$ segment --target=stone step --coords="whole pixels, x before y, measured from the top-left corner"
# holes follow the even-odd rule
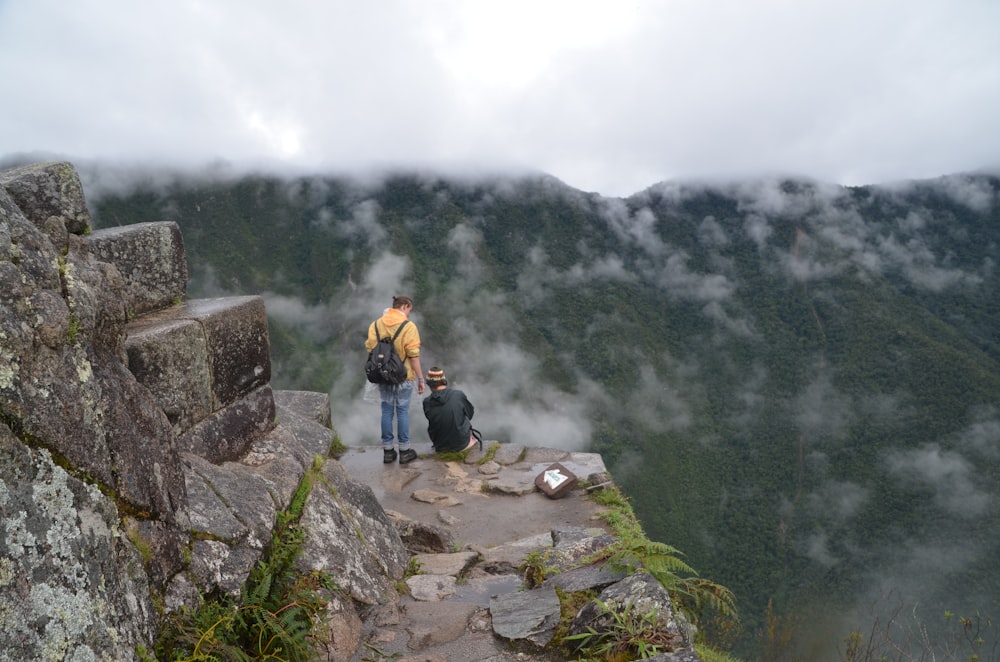
[[[184,298],[188,277],[186,258],[181,232],[177,224],[173,222],[148,222],[96,230],[85,236],[85,240],[92,254],[100,260],[115,265],[125,281],[125,303],[128,314],[134,316],[169,307]]]
[[[269,383],[271,372],[267,319],[263,299],[257,295],[188,301],[137,317],[128,324],[125,346],[130,372],[156,397],[177,435],[180,450],[194,453],[215,463],[242,458],[251,444],[274,427],[275,403]]]

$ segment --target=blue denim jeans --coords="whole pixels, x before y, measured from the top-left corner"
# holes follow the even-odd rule
[[[396,433],[399,449],[402,450],[410,448],[409,423],[409,411],[415,384],[415,380],[408,380],[399,385],[379,385],[381,401],[381,442],[384,450],[393,450],[393,417],[396,421]]]

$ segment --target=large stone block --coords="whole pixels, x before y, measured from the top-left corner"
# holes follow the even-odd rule
[[[140,318],[127,327],[128,335],[125,343],[129,369],[140,383],[147,387],[156,398],[171,424],[176,435],[180,435],[213,412],[212,379],[207,342],[202,325],[194,320],[187,319],[156,321]]]
[[[222,409],[215,412],[178,437],[178,448],[182,451],[191,452],[216,464],[242,458],[255,440],[265,435],[274,428],[275,408],[270,385],[264,386]]]
[[[212,387],[212,410],[217,411],[237,401],[270,381],[271,371],[267,318],[263,299],[257,296],[194,300],[149,314],[129,324],[129,334],[147,325],[171,321],[189,320],[199,323],[204,334]]]
[[[129,312],[136,315],[167,307],[183,298],[186,291],[188,275],[185,251],[179,227],[173,222],[149,222],[96,230],[86,237],[90,250],[98,259],[115,265],[125,280],[126,306]]]

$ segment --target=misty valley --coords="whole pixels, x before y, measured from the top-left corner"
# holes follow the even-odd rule
[[[411,295],[423,343],[422,365],[441,365],[476,405],[476,425],[489,439],[600,452],[651,538],[681,549],[688,564],[736,594],[743,626],[740,632],[706,630],[748,659],[842,660],[850,631],[870,633],[889,618],[944,642],[956,629],[944,616],[1000,618],[1000,307],[1000,178],[985,174],[961,174],[888,186],[845,187],[797,179],[660,183],[624,200],[580,192],[548,176],[449,178],[403,173],[374,178],[235,176],[217,172],[179,174],[94,166],[80,168],[96,227],[174,220],[182,229],[191,275],[189,297],[261,294],[267,302],[274,386],[331,393],[334,426],[347,444],[378,444],[377,412],[363,398],[364,331],[398,293]],[[412,434],[425,434],[416,417]]]

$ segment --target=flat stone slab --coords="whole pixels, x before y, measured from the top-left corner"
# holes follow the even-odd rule
[[[415,600],[432,602],[444,600],[455,593],[457,580],[454,576],[444,575],[423,574],[409,577],[405,581],[409,589],[410,594]]]
[[[419,554],[413,557],[419,565],[421,574],[432,575],[449,575],[457,578],[463,575],[479,559],[479,554],[475,552],[457,552],[453,553]]]
[[[500,444],[493,457],[494,461],[502,465],[510,465],[521,460],[522,455],[526,452],[526,448],[520,444]]]
[[[418,602],[405,606],[405,614],[409,622],[407,630],[410,635],[408,646],[411,650],[419,650],[453,641],[464,635],[466,631],[466,625],[476,610],[475,606],[466,603],[444,602]]]
[[[553,584],[526,592],[518,569],[532,552],[547,554],[546,563],[554,564],[596,547],[592,543],[604,539],[605,523],[599,514],[606,509],[589,498],[583,486],[555,501],[534,488],[536,463],[547,467],[553,457],[572,465],[582,478],[604,467],[597,454],[577,454],[555,449],[528,450],[523,445],[503,443],[496,448],[494,461],[486,473],[480,471],[482,455],[474,448],[461,463],[435,459],[430,443],[417,441],[413,444],[424,459],[405,466],[382,465],[379,446],[351,448],[337,460],[358,480],[368,485],[400,530],[409,521],[444,522],[455,546],[439,544],[434,551],[450,548],[477,553],[482,560],[463,572],[445,561],[453,554],[431,555],[447,565],[423,569],[425,597],[437,597],[438,583],[456,572],[464,573],[451,594],[439,601],[406,599],[402,622],[379,629],[372,639],[381,652],[400,655],[398,659],[425,662],[453,660],[488,660],[492,662],[524,662],[549,659],[543,647],[552,638],[559,619],[559,605]],[[494,482],[493,472],[522,474],[531,491],[520,496],[483,491],[482,485]],[[564,580],[573,585],[591,584],[601,586],[616,576],[594,568],[589,575],[575,575]],[[467,621],[464,604],[477,607]],[[448,605],[463,605],[457,613],[444,610]],[[543,462],[526,462],[529,457]]]
[[[459,505],[463,502],[452,495],[426,489],[420,489],[414,491],[411,496],[414,500],[439,506],[450,506]]]
[[[496,634],[512,641],[527,640],[542,648],[554,637],[554,631],[560,620],[560,604],[555,589],[546,587],[531,590],[497,595],[490,599],[490,612],[493,618],[493,629]]]
[[[589,590],[600,590],[623,579],[627,574],[623,571],[609,569],[599,565],[590,565],[571,569],[557,574],[545,580],[542,585],[555,587],[567,592],[577,592]]]
[[[552,538],[551,533],[541,533],[530,537],[513,541],[493,547],[478,549],[483,559],[483,566],[492,572],[507,571],[516,571],[530,553],[552,549]]]
[[[535,467],[519,464],[508,466],[503,466],[492,479],[487,482],[487,491],[514,496],[520,496],[538,491],[534,481],[536,476],[548,465],[543,463],[536,471]]]

